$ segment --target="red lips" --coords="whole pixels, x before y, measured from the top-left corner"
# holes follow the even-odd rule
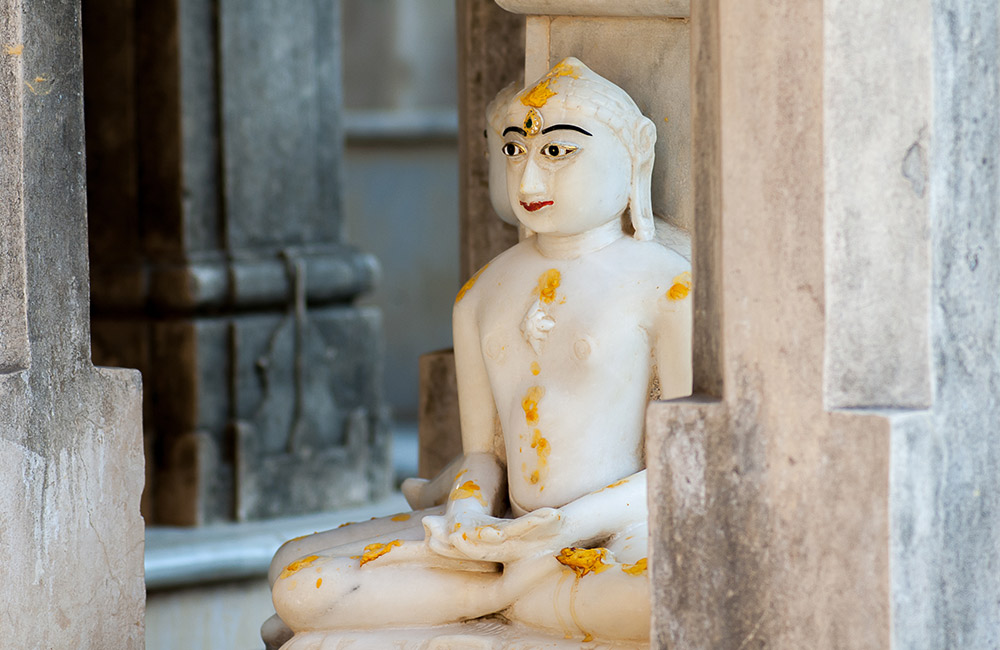
[[[540,201],[528,203],[521,201],[520,203],[527,211],[532,212],[536,211],[548,205],[552,205],[553,201],[549,200],[547,201]]]

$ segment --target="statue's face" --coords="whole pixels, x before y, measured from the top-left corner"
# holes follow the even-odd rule
[[[501,153],[506,159],[506,180],[507,196],[515,216],[528,228],[538,233],[568,235],[581,233],[620,218],[628,203],[631,177],[631,155],[614,132],[602,122],[552,104],[532,113],[519,102],[513,102],[502,138]]]

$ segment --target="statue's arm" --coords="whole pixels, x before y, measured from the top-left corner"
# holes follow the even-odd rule
[[[474,286],[464,298],[456,304],[453,313],[453,333],[462,443],[464,453],[493,453],[494,423],[497,412],[482,352],[479,325],[477,318],[479,293]]]
[[[583,496],[557,509],[563,519],[559,537],[560,543],[564,545],[587,545],[600,541],[633,525],[645,522],[648,518],[647,495],[647,477],[646,470],[642,470],[601,489]]]
[[[450,478],[450,488],[445,516],[439,517],[427,517],[423,520],[432,549],[446,556],[455,553],[448,539],[455,532],[463,533],[482,521],[503,515],[507,508],[507,488],[505,467],[494,451],[494,424],[496,417],[496,408],[481,349],[477,312],[479,293],[473,289],[467,292],[463,299],[457,302],[453,314],[453,333],[463,454],[459,463],[451,467],[455,472]]]
[[[654,354],[660,386],[660,398],[665,400],[689,396],[692,391],[692,295],[687,295],[679,300],[662,299],[657,300],[659,307],[656,314],[654,345]]]
[[[595,492],[586,494],[559,508],[541,508],[513,520],[495,520],[462,535],[460,531],[451,534],[451,543],[464,557],[489,561],[510,562],[530,557],[552,553],[569,546],[589,547],[602,544],[609,537],[648,520],[646,471],[642,470]]]

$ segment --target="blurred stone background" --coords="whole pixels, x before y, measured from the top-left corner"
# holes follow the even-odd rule
[[[386,344],[385,389],[397,423],[405,424],[415,420],[418,396],[418,355],[451,345],[451,306],[459,286],[457,109],[454,1],[450,0],[342,0],[345,153],[344,166],[344,200],[346,240],[378,258],[383,273],[373,292],[360,301],[382,309]]]

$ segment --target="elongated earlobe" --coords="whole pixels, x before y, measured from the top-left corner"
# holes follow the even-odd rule
[[[655,125],[647,118],[643,117],[636,124],[632,157],[632,175],[629,203],[629,209],[632,226],[635,232],[633,236],[636,240],[645,241],[653,239],[655,227],[651,203],[651,180],[654,158],[654,148],[656,137]]]

